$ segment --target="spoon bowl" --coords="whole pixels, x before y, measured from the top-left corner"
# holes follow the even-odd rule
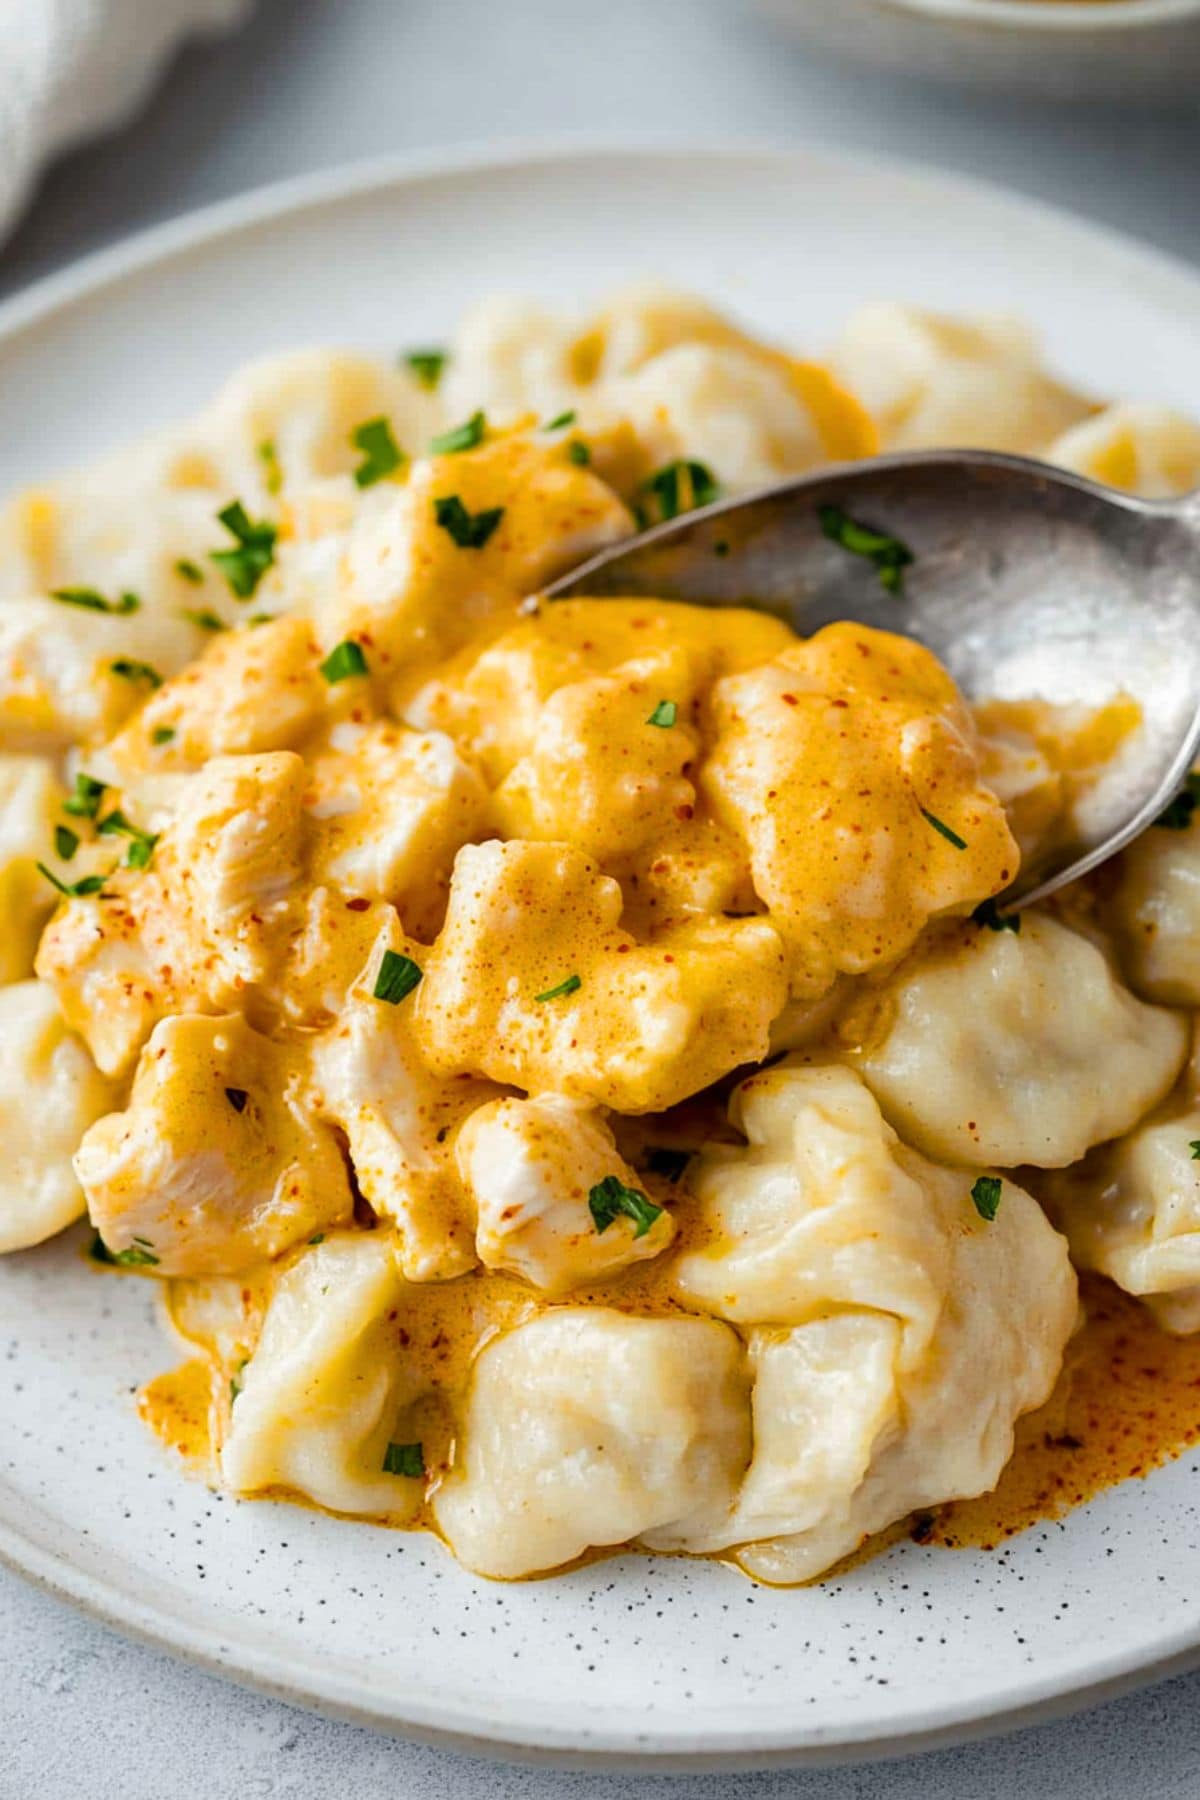
[[[1073,809],[1069,837],[1026,865],[1003,900],[1012,906],[1041,899],[1111,856],[1151,823],[1181,786],[1200,748],[1200,494],[1173,501],[1139,500],[1035,460],[993,453],[940,451],[898,454],[840,466],[674,517],[588,560],[547,589],[547,598],[651,596],[713,606],[745,606],[775,614],[803,637],[836,620],[851,620],[914,638],[938,656],[969,700],[1029,701],[1098,708],[1123,695],[1139,703],[1142,720]]]

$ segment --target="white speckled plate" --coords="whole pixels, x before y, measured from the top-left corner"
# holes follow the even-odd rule
[[[115,1625],[286,1698],[405,1732],[500,1754],[677,1766],[843,1759],[908,1750],[1023,1721],[1200,1659],[1200,1459],[1194,1454],[990,1555],[905,1545],[825,1586],[796,1592],[758,1588],[715,1564],[624,1557],[545,1582],[489,1586],[458,1569],[437,1543],[266,1503],[235,1505],[186,1479],[146,1435],[133,1412],[135,1384],[168,1362],[148,1284],[102,1277],[83,1261],[76,1237],[0,1264],[0,1556]],[[393,166],[304,182],[188,219],[83,265],[0,308],[0,488],[7,489],[196,407],[232,365],[265,350],[321,339],[390,347],[440,336],[465,302],[499,287],[581,302],[624,278],[655,272],[722,298],[756,324],[804,346],[819,345],[856,301],[887,294],[947,308],[1018,308],[1039,322],[1058,368],[1095,389],[1200,407],[1200,279],[1142,249],[1029,203],[925,173],[857,164],[811,152],[657,150]]]

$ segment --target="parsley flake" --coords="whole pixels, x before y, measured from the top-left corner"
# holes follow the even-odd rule
[[[101,891],[108,877],[100,874],[86,876],[73,883],[63,883],[45,864],[38,862],[36,866],[41,874],[46,878],[59,893],[68,898],[89,897]]]
[[[404,454],[396,443],[389,420],[382,415],[362,424],[351,433],[351,442],[362,453],[364,460],[354,471],[354,480],[359,489],[366,489],[399,469],[405,460]]]
[[[548,432],[566,428],[575,423],[577,418],[577,410],[569,409],[557,415],[543,426],[544,430]]]
[[[160,1260],[154,1253],[150,1240],[135,1237],[130,1246],[118,1252],[111,1251],[97,1232],[89,1249],[89,1256],[94,1260],[105,1265],[127,1267],[158,1266]]]
[[[591,451],[587,443],[580,439],[572,439],[567,446],[567,453],[569,461],[578,466],[588,466],[591,461]]]
[[[421,386],[430,391],[435,391],[450,355],[444,349],[430,348],[410,351],[405,353],[403,359]]]
[[[114,675],[127,680],[144,682],[153,688],[161,687],[164,677],[152,666],[145,662],[129,658],[116,658],[108,666]]]
[[[927,822],[948,842],[955,848],[961,851],[967,849],[967,842],[945,823],[922,806],[920,812]]]
[[[107,614],[124,615],[138,611],[141,604],[139,597],[131,592],[123,592],[115,602],[108,600],[96,590],[84,587],[69,587],[51,591],[51,598],[62,603]]]
[[[425,1469],[422,1444],[418,1442],[405,1444],[390,1442],[387,1446],[382,1466],[385,1473],[419,1479],[424,1477]]]
[[[196,562],[186,558],[180,558],[175,561],[174,566],[175,572],[183,579],[193,585],[202,585],[205,578],[204,572]]]
[[[423,971],[419,965],[406,956],[388,949],[384,951],[373,990],[373,997],[392,1005],[397,1004],[416,988],[423,976]]]
[[[263,576],[273,564],[277,527],[268,521],[251,521],[240,501],[236,499],[218,513],[217,518],[236,541],[237,548],[210,551],[210,559],[221,571],[237,598],[245,600],[253,596]]]
[[[995,898],[989,898],[976,907],[971,915],[974,922],[981,927],[996,932],[1010,931],[1015,935],[1019,934],[1021,929],[1021,918],[1019,913],[1014,912],[1002,913],[999,909]]]
[[[823,504],[818,509],[822,532],[826,537],[852,554],[865,558],[873,564],[882,587],[891,594],[900,595],[903,590],[903,569],[915,561],[913,553],[901,540],[853,518],[836,505]]]
[[[80,841],[76,833],[66,826],[60,824],[55,826],[55,846],[57,855],[64,861],[69,861],[74,857]]]
[[[269,495],[275,496],[280,492],[283,484],[282,470],[278,458],[276,445],[274,439],[265,439],[257,447],[257,454],[263,466],[265,487]]]
[[[309,1246],[315,1246],[320,1244],[325,1241],[326,1234],[323,1232],[313,1234],[307,1242]]]
[[[1189,775],[1183,788],[1173,798],[1152,823],[1157,827],[1170,830],[1183,830],[1188,828],[1200,799],[1200,775]]]
[[[80,773],[75,776],[74,793],[63,802],[63,810],[71,815],[91,819],[96,817],[106,784],[89,775]]]
[[[125,861],[126,866],[133,869],[144,869],[149,866],[158,840],[158,834],[147,833],[136,826],[118,808],[99,821],[97,828],[98,834],[106,836],[122,836],[129,840]]]
[[[471,514],[458,495],[435,498],[434,507],[437,525],[447,531],[457,546],[466,549],[480,549],[487,543],[502,519],[504,507],[490,508]]]
[[[635,1240],[648,1232],[663,1210],[639,1190],[626,1187],[616,1175],[608,1175],[589,1190],[589,1208],[598,1234],[602,1234],[619,1215],[625,1215],[635,1222]]]
[[[360,645],[353,640],[344,640],[335,647],[320,665],[320,672],[328,684],[333,685],[349,678],[361,677],[368,674],[368,666],[365,655]]]
[[[572,973],[558,984],[534,997],[536,1002],[545,1002],[570,995],[578,991],[582,985],[581,977],[576,973]]]
[[[980,1217],[989,1222],[995,1219],[1002,1195],[1002,1183],[999,1178],[990,1176],[981,1176],[974,1183],[971,1190],[971,1199]]]
[[[234,1372],[231,1377],[229,1386],[231,1407],[243,1390],[243,1383],[241,1378],[249,1360],[248,1358],[244,1358],[237,1364]]]
[[[486,419],[483,411],[477,411],[461,425],[433,437],[430,446],[431,453],[435,455],[455,454],[470,450],[482,442],[486,432]]]
[[[239,1115],[243,1113],[247,1105],[249,1096],[247,1091],[236,1087],[226,1086],[224,1090],[226,1098],[233,1109]]]
[[[720,497],[720,485],[706,465],[695,460],[677,460],[666,465],[644,481],[640,491],[656,504],[658,519],[665,522],[688,511],[709,505]],[[639,522],[650,523],[645,508],[638,508]]]
[[[156,746],[162,746],[173,741],[176,735],[176,729],[168,726],[161,726],[154,729],[152,736],[152,743]]]
[[[227,629],[223,620],[210,609],[182,609],[180,616],[200,629],[212,633],[220,632]]]
[[[1189,1146],[1193,1160],[1200,1159],[1200,1139],[1190,1141]]]
[[[675,726],[677,719],[677,705],[675,701],[663,699],[659,702],[646,720],[647,724],[662,728],[669,728]]]

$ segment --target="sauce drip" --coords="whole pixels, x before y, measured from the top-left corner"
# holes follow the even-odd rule
[[[216,1375],[207,1358],[196,1357],[144,1384],[138,1394],[138,1414],[166,1447],[176,1452],[192,1465],[197,1474],[210,1474],[213,1457],[210,1416]]]

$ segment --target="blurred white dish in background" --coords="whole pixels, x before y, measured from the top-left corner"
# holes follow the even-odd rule
[[[1200,72],[1200,0],[758,0],[763,11],[808,42],[891,72],[1046,98],[1138,104],[1167,100],[1193,103]]]

